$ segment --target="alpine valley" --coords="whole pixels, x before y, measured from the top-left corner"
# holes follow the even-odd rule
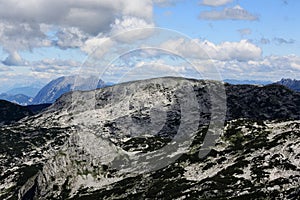
[[[94,200],[100,199],[300,199],[300,93],[281,85],[233,85],[216,81],[209,81],[169,77],[123,83],[88,91],[75,91],[64,94],[50,106],[46,105],[32,112],[28,107],[23,107],[4,101],[0,102],[2,124],[0,128],[0,199],[12,200],[17,199],[29,200],[62,199]],[[212,128],[212,123],[218,124],[217,128]]]

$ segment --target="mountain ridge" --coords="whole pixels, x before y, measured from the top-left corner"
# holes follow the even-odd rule
[[[300,148],[298,141],[300,132],[299,93],[290,90],[283,86],[274,85],[264,86],[232,85],[219,82],[169,77],[124,83],[91,91],[74,91],[63,95],[45,111],[36,115],[22,120],[16,125],[0,127],[2,134],[0,140],[4,142],[0,149],[0,197],[7,199],[19,198],[46,199],[152,199],[229,198],[233,197],[249,199],[281,198],[296,199],[300,191],[298,187],[300,166],[298,157]],[[216,137],[216,131],[209,128],[213,108],[227,115],[223,132],[220,137]],[[210,91],[219,91],[224,88],[227,95],[227,112],[221,107],[212,108]],[[211,146],[211,151],[204,157],[199,157],[207,134],[213,134],[211,140],[216,140]],[[177,137],[181,124],[190,123],[184,130],[194,139],[178,143]],[[176,158],[170,163],[156,170],[143,172],[146,169],[164,163],[166,158]],[[172,144],[176,147],[170,155],[168,151],[159,151]],[[199,106],[188,104],[194,93]],[[211,94],[220,102],[224,100],[220,93]],[[191,109],[184,113],[185,100]],[[13,137],[15,141],[14,146],[7,141]],[[192,125],[197,125],[195,130],[191,129]]]
[[[27,86],[25,87],[19,87],[13,88],[5,92],[6,93],[12,95],[23,94],[27,96],[32,97],[36,96],[36,95],[39,91],[42,88]]]
[[[274,84],[278,84],[283,85],[285,86],[292,90],[299,92],[300,92],[300,80],[292,79],[283,79],[285,78],[282,79]]]
[[[0,99],[12,102],[12,103],[16,103],[20,105],[26,105],[31,104],[32,100],[32,97],[27,96],[23,94],[19,94],[13,95],[5,93],[1,93],[3,94],[0,94]]]
[[[245,80],[229,79],[225,79],[224,82],[235,85],[247,84],[248,85],[266,85],[274,83],[271,81],[255,80]]]
[[[8,102],[10,101],[0,100],[0,114],[1,112],[0,119],[0,124],[7,124],[15,122],[27,116],[34,114],[27,108],[14,103]]]

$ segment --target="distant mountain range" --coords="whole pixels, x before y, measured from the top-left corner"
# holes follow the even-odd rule
[[[282,79],[279,81],[275,83],[278,84],[283,85],[285,86],[292,90],[299,92],[300,92],[300,80],[290,79]]]
[[[11,89],[5,92],[6,93],[10,95],[16,95],[21,94],[31,97],[35,97],[42,87],[34,87],[29,86],[25,87],[20,87]]]
[[[10,90],[5,93],[0,94],[0,99],[8,101],[22,105],[35,105],[39,104],[52,103],[62,95],[68,92],[77,90],[82,91],[90,90],[107,86],[103,81],[98,79],[99,78],[95,76],[89,77],[85,77],[87,78],[76,76],[63,76],[53,80],[40,89],[32,87],[25,87],[15,88]]]
[[[270,81],[254,80],[243,80],[229,79],[225,79],[224,82],[235,85],[242,85],[246,84],[251,85],[266,85],[274,83]]]
[[[32,104],[33,97],[35,97],[42,87],[39,86],[41,85],[33,85],[35,86],[17,87],[10,89],[3,93],[0,93],[0,99],[12,102],[12,103],[16,103],[20,105],[27,105]]]
[[[110,82],[105,83],[101,80],[100,80],[95,76],[90,77],[68,76],[63,76],[51,81],[46,85],[40,89],[40,88],[30,86],[26,87],[15,88],[11,89],[5,93],[0,94],[0,99],[6,100],[21,105],[32,105],[48,103],[52,103],[62,95],[68,92],[77,90],[82,91],[92,90],[97,88],[101,88],[105,86],[111,86],[115,84]],[[224,82],[234,85],[265,85],[274,84],[274,83],[270,81],[252,80],[245,80],[225,79]],[[278,84],[283,85],[294,91],[300,91],[300,80],[283,79],[275,83]]]
[[[101,88],[105,86],[105,83],[97,77],[95,76],[90,77],[68,76],[64,76],[53,80],[41,89],[38,93],[34,98],[32,102],[32,104],[52,103],[62,95],[68,92],[73,91],[81,91],[92,90],[97,88]]]
[[[31,104],[31,103],[33,99],[32,97],[27,96],[23,94],[18,94],[14,95],[5,93],[1,93],[3,94],[0,94],[0,99],[3,100],[9,101],[13,103],[15,103],[21,105],[26,105]]]

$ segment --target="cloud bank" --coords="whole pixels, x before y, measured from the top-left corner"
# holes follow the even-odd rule
[[[203,41],[196,39],[190,41],[182,38],[178,40],[171,40],[167,41],[161,45],[161,48],[172,49],[174,53],[176,53],[185,56],[183,57],[188,57],[196,59],[211,59],[227,61],[230,60],[238,60],[242,61],[247,60],[256,60],[261,58],[262,52],[261,48],[257,46],[246,40],[242,40],[238,42],[224,42],[220,44],[215,44],[207,40]]]
[[[210,20],[243,20],[252,21],[260,19],[257,16],[250,13],[239,5],[236,6],[231,8],[225,8],[222,10],[217,10],[205,11],[201,13],[200,14],[199,18],[201,19]]]
[[[222,6],[230,3],[234,1],[232,0],[204,0],[200,3],[203,5],[210,6]]]

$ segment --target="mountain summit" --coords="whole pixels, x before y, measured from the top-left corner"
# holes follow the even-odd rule
[[[292,90],[299,92],[300,92],[300,80],[292,79],[282,79],[279,81],[275,83],[278,84],[283,85],[285,86]]]
[[[91,90],[103,87],[105,86],[104,82],[97,77],[95,76],[88,77],[74,76],[64,76],[51,81],[47,85],[42,88],[34,98],[32,102],[32,104],[52,103],[62,95],[65,93],[76,90],[82,90],[80,91]]]

